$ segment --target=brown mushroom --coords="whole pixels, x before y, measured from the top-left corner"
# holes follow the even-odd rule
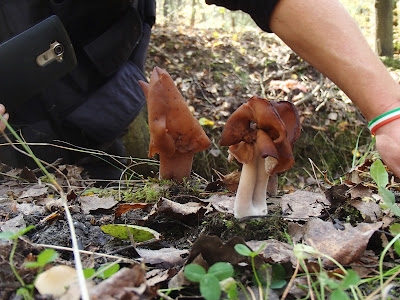
[[[285,101],[280,102],[270,101],[254,96],[241,106],[229,117],[223,130],[220,142],[220,146],[230,146],[229,151],[243,166],[234,206],[234,212],[236,219],[251,216],[262,216],[267,214],[266,194],[269,178],[273,175],[290,169],[294,163],[292,151],[294,143],[300,135],[300,126],[298,114],[294,105]]]
[[[149,84],[141,81],[140,83],[146,96],[148,111],[148,119],[150,134],[149,157],[153,157],[157,153],[159,154],[160,164],[159,175],[160,179],[170,179],[178,182],[182,182],[184,178],[189,178],[191,170],[194,153],[204,150],[209,147],[210,141],[204,131],[198,120],[193,117],[188,107],[186,102],[178,90],[169,74],[164,70],[156,66],[152,73]]]

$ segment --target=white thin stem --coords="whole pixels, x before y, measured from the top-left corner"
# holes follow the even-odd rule
[[[253,195],[254,190],[257,178],[257,168],[254,160],[246,164],[243,164],[239,184],[236,195],[234,206],[234,214],[236,218],[241,218],[254,215],[254,210],[252,201]]]

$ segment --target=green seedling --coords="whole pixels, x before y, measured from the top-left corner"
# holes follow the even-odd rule
[[[108,264],[104,265],[97,269],[97,272],[94,268],[90,268],[84,269],[84,274],[86,279],[90,278],[97,277],[101,279],[106,279],[110,277],[120,270],[120,266],[118,263],[111,263],[113,264]]]
[[[352,270],[348,270],[346,275],[340,280],[332,279],[334,278],[329,277],[327,273],[323,271],[318,274],[318,278],[322,288],[327,287],[331,290],[330,299],[333,300],[350,300],[350,298],[346,291],[360,284],[360,279],[358,275]]]
[[[19,282],[20,282],[21,286],[17,291],[17,294],[21,296],[25,299],[33,299],[33,293],[34,289],[33,285],[29,285],[25,283],[17,271],[14,265],[14,258],[15,252],[17,248],[18,238],[34,228],[34,226],[32,225],[22,229],[15,233],[9,231],[1,232],[0,235],[0,239],[14,241],[10,254],[9,259],[10,267],[13,273]]]
[[[370,172],[371,176],[376,183],[378,187],[378,194],[381,196],[384,203],[396,216],[400,217],[400,209],[395,203],[395,197],[393,193],[387,188],[389,182],[388,178],[388,174],[381,160],[377,159],[370,167]]]
[[[393,223],[389,228],[390,233],[395,236],[399,234],[400,234],[400,223]],[[400,255],[400,241],[398,240],[396,240],[394,244],[394,249],[399,257]]]
[[[330,299],[334,300],[345,299],[343,300],[350,299],[345,291],[349,289],[354,299],[359,299],[360,292],[358,286],[361,280],[356,273],[352,270],[346,270],[339,262],[329,255],[325,254],[310,246],[302,244],[296,244],[293,248],[293,252],[296,257],[301,263],[302,267],[305,271],[308,277],[310,275],[304,262],[304,260],[309,258],[311,254],[311,256],[318,257],[318,261],[322,271],[322,263],[320,258],[323,257],[329,260],[335,264],[341,271],[343,275],[337,274],[337,277],[341,278],[340,280],[336,280],[328,277],[328,275],[323,271],[317,274],[319,280],[320,288],[320,299],[325,299],[325,287],[328,287],[331,292]],[[315,290],[316,294],[318,292]]]
[[[273,265],[265,264],[260,268],[260,271],[265,270],[266,275],[264,279],[261,275],[261,272],[258,272],[256,269],[255,259],[261,252],[265,247],[266,243],[263,243],[257,251],[253,251],[246,246],[247,245],[239,244],[235,245],[235,250],[240,254],[251,258],[251,264],[254,275],[255,281],[259,288],[260,294],[264,294],[264,299],[268,299],[268,294],[269,288],[274,289],[278,289],[283,287],[286,283],[285,277],[286,273],[284,269],[281,265],[277,264]],[[269,276],[268,271],[269,266],[272,270],[271,276]],[[262,287],[266,286],[265,292],[262,291]]]
[[[254,276],[254,278],[258,286],[261,287],[262,285],[260,278],[256,269],[255,259],[261,252],[264,248],[266,244],[264,242],[256,252],[250,250],[246,245],[240,244],[235,245],[235,249],[238,254],[245,256],[250,257],[251,261],[251,266],[253,270]],[[267,278],[267,294],[268,292],[269,282]]]
[[[222,287],[230,299],[237,299],[236,284],[232,277],[234,273],[233,267],[230,263],[224,262],[219,262],[214,264],[206,271],[202,266],[195,264],[191,264],[187,265],[184,269],[184,274],[186,278],[193,282],[198,282],[200,286],[200,292],[203,297],[207,300],[216,300],[220,299],[222,292]]]

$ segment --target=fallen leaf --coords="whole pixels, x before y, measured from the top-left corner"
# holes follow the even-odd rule
[[[92,211],[95,211],[99,209],[110,209],[115,206],[118,202],[115,200],[113,196],[107,197],[99,197],[96,195],[91,195],[87,196],[80,196],[79,200],[81,204],[81,208],[84,214],[88,214]]]
[[[9,231],[11,232],[16,233],[23,228],[24,228],[27,226],[25,221],[23,217],[23,214],[19,214],[19,215],[1,224],[0,222],[0,229],[4,232]]]
[[[324,222],[322,219],[314,218],[308,222],[305,227],[304,241],[321,252],[330,256],[337,260],[341,265],[346,265],[359,259],[365,250],[372,234],[382,226],[382,222],[367,224],[369,223],[361,223],[354,227],[351,224],[347,223],[344,230],[337,230],[334,226],[332,222]],[[327,265],[332,265],[332,262],[324,260]]]
[[[23,203],[19,204],[16,204],[17,211],[21,212],[22,214],[27,216],[28,215],[37,214],[44,215],[45,213],[45,209],[43,206],[39,206],[32,203]]]
[[[171,218],[179,220],[190,223],[195,222],[204,215],[207,210],[202,204],[192,202],[193,205],[189,205],[189,203],[183,204],[178,203],[170,200],[166,198],[161,198],[153,208],[148,217],[149,219],[156,216],[160,215],[167,216]]]
[[[88,291],[91,299],[104,300],[115,299],[122,300],[138,300],[151,299],[156,295],[152,295],[150,290],[147,288],[144,269],[139,265],[135,265],[131,268],[123,268],[119,271],[109,278],[101,282],[96,286]]]
[[[190,253],[188,250],[181,250],[174,248],[164,248],[156,250],[136,248],[136,250],[140,256],[146,264],[157,265],[161,266],[165,268],[170,268],[176,266],[183,265],[184,261],[183,255],[184,256]]]
[[[265,241],[249,241],[245,243],[254,251],[258,250],[262,244],[265,244],[264,250],[260,254],[268,261],[274,263],[278,263],[280,264],[290,262],[294,268],[296,266],[297,260],[293,253],[293,248],[290,244],[282,242],[272,239]]]
[[[131,234],[135,242],[142,242],[147,241],[153,239],[160,239],[160,234],[154,230],[149,228],[135,225],[121,224],[111,224],[107,225],[102,225],[101,228],[103,232],[111,235],[114,237],[121,239],[129,239]]]
[[[363,199],[367,197],[370,198],[372,197],[372,193],[371,189],[361,184],[357,184],[357,185],[349,190],[348,189],[348,194],[350,194],[351,198],[351,199],[355,199],[360,198],[358,199]]]
[[[148,207],[151,205],[147,203],[122,203],[124,204],[119,204],[116,210],[115,211],[115,217],[117,218],[121,216],[123,214],[131,210],[139,209],[143,209]]]
[[[155,286],[170,279],[172,276],[176,275],[177,271],[173,269],[166,269],[168,270],[160,269],[153,269],[149,271],[146,274],[147,285],[151,287]]]
[[[233,196],[215,194],[213,195],[207,199],[203,200],[205,202],[210,202],[216,210],[220,212],[233,214],[233,210],[235,197]]]
[[[30,182],[37,182],[37,178],[34,172],[33,171],[26,167],[24,167],[19,175],[19,177],[20,177]]]
[[[198,238],[193,244],[187,262],[188,263],[192,262],[197,256],[201,255],[208,264],[210,266],[217,262],[229,262],[233,265],[237,265],[243,262],[249,263],[250,262],[249,258],[238,254],[234,248],[236,244],[247,244],[243,239],[239,237],[235,237],[229,240],[225,244],[218,236],[209,236],[203,235]]]
[[[299,81],[291,79],[287,79],[289,80],[274,80],[270,81],[268,90],[281,90],[285,92],[286,93],[290,93],[292,89],[293,90],[299,89],[300,90],[306,93],[309,89],[304,85],[299,82]]]
[[[28,189],[22,192],[22,193],[19,198],[21,199],[26,198],[32,198],[37,197],[44,196],[48,194],[48,187],[45,187],[41,185],[34,185]]]
[[[369,223],[374,222],[375,222],[383,216],[383,212],[379,204],[378,204],[373,201],[367,201],[369,202],[358,200],[351,200],[350,205],[356,208],[361,214],[365,221]]]
[[[299,190],[291,194],[287,194],[282,197],[281,206],[284,218],[291,220],[305,220],[314,217],[320,216],[320,215],[324,208],[324,206],[330,206],[330,203],[327,199],[323,194],[306,191]]]

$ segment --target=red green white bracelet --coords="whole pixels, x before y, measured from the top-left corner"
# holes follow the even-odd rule
[[[369,121],[368,127],[372,134],[373,135],[375,135],[376,130],[385,125],[395,120],[400,118],[400,108],[396,108],[396,109],[391,110],[375,118],[370,122]]]

